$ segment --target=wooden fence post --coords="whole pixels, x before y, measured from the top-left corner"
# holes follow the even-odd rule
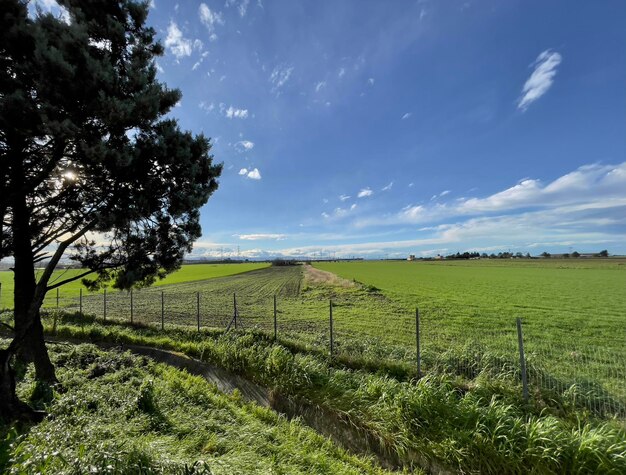
[[[161,291],[161,330],[164,330],[164,291]]]
[[[334,346],[333,324],[333,314],[332,310],[333,306],[332,303],[332,298],[329,303],[329,318],[330,340],[330,356],[331,360],[333,358]]]
[[[520,359],[521,375],[523,390],[523,398],[525,402],[528,402],[529,394],[528,390],[527,373],[523,342],[523,338],[521,318],[518,317],[516,321],[517,326],[518,342]]]
[[[130,293],[130,322],[132,326],[134,318],[134,311],[133,292],[131,288]]]
[[[197,304],[196,308],[197,312],[196,311],[197,321],[197,331],[200,332],[200,292],[197,292]]]
[[[56,292],[56,308],[58,311],[59,307],[59,299],[60,301],[59,294],[59,287],[57,287]]]
[[[237,317],[238,315],[237,308],[236,293],[233,293],[233,297],[234,313],[233,317],[234,321],[234,325],[235,331],[237,328]]]
[[[278,340],[277,339],[277,304],[276,295],[274,295],[273,298],[273,308],[274,328],[274,341]]]
[[[419,310],[416,306],[415,316],[416,332],[416,353],[417,371],[417,375],[418,379],[422,377],[421,368],[421,360],[420,337],[420,321]]]
[[[104,291],[103,300],[103,320],[106,321],[107,315],[107,292],[105,287]]]
[[[82,286],[79,290],[79,312],[82,316],[83,310],[83,299]]]

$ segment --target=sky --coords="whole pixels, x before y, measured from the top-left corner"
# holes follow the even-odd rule
[[[153,0],[148,19],[166,50],[157,62],[159,80],[182,91],[182,100],[170,113],[184,129],[212,138],[214,160],[225,164],[218,189],[201,211],[202,237],[196,243],[191,257],[338,257],[389,258],[466,252],[596,252],[607,248],[611,254],[626,254],[626,3],[620,0],[595,2],[547,1],[379,1],[209,0],[202,2]]]

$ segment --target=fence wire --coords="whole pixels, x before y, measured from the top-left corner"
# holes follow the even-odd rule
[[[85,293],[78,297],[52,293],[45,298],[44,309],[77,312],[94,316],[98,319],[168,327],[189,327],[207,329],[256,331],[333,357],[346,364],[355,366],[386,367],[412,375],[419,359],[420,374],[447,373],[471,380],[481,377],[502,378],[514,385],[521,385],[521,364],[515,320],[501,315],[470,314],[465,320],[456,320],[446,309],[430,308],[419,313],[419,358],[417,350],[416,316],[399,307],[362,307],[354,298],[337,296],[331,302],[325,298],[303,299],[297,297],[299,289],[292,290],[288,281],[274,296],[258,297],[258,289],[252,294],[226,293],[217,290],[164,292],[157,287],[130,292]],[[526,372],[529,393],[533,400],[553,406],[587,411],[594,416],[626,419],[626,353],[619,347],[574,346],[571,339],[561,342],[540,338],[540,329],[524,336]]]

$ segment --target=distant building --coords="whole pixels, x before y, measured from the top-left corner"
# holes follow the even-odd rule
[[[415,259],[415,255],[409,255],[407,259],[409,261],[414,261]]]

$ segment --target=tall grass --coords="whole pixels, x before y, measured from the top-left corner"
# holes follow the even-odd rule
[[[43,391],[33,380],[30,371],[19,385],[20,396],[47,409],[51,414],[42,424],[30,427],[0,428],[0,472],[10,474],[81,474],[85,473],[154,474],[161,473],[202,475],[243,473],[328,474],[387,474],[366,458],[353,456],[297,421],[288,421],[270,410],[243,401],[238,394],[223,395],[203,379],[173,368],[125,353],[101,350],[91,345],[69,346],[53,345],[50,350],[65,392]]]
[[[471,379],[449,371],[418,380],[399,380],[386,374],[346,368],[317,355],[295,351],[262,335],[208,332],[200,334],[181,330],[160,334],[155,330],[89,323],[73,324],[61,322],[58,327],[59,334],[65,336],[157,346],[176,350],[229,369],[262,384],[283,395],[312,402],[333,412],[369,437],[374,437],[385,450],[397,457],[406,468],[433,462],[457,471],[492,473],[626,473],[626,428],[618,421],[599,421],[572,404],[549,405],[542,399],[524,403],[507,370],[507,362],[494,357],[484,357],[481,366],[474,368]]]

